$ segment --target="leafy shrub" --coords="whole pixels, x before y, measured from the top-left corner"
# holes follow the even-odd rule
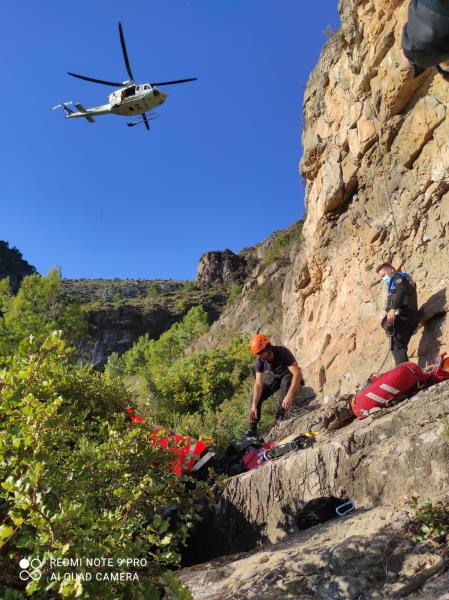
[[[288,229],[278,232],[272,241],[263,261],[263,266],[266,267],[283,257],[286,257],[293,242],[299,239],[299,237],[302,231],[303,222],[300,221]]]
[[[186,311],[192,306],[191,299],[187,297],[180,297],[176,302],[176,309],[182,313],[182,312]]]
[[[9,359],[8,367],[0,371],[0,560],[0,597],[21,598],[17,593],[36,594],[41,599],[60,597],[108,598],[159,598],[161,589],[168,591],[171,598],[190,598],[170,570],[180,561],[178,549],[185,541],[191,524],[198,516],[191,492],[186,491],[182,479],[175,476],[166,467],[167,453],[148,444],[147,426],[131,427],[123,418],[124,392],[120,383],[103,374],[70,365],[63,342],[56,334],[48,338],[37,352],[32,344],[22,344],[20,351]],[[139,577],[131,583],[79,579],[57,580],[54,574],[76,570],[78,574],[94,570],[83,562],[76,569],[51,567],[50,560],[61,558],[82,559],[99,556],[111,559],[113,566],[107,570],[118,572],[125,570]],[[43,560],[41,580],[24,582],[19,577],[19,561],[25,557]],[[147,562],[145,566],[119,567],[119,560],[130,556]],[[163,514],[166,507],[177,507],[177,523],[173,525]]]
[[[153,282],[149,284],[148,289],[148,296],[158,296],[160,293],[161,292],[160,287],[157,283]]]
[[[164,398],[167,408],[180,413],[199,411],[203,412],[216,407],[235,391],[230,377],[235,365],[234,359],[217,350],[211,350],[206,352],[197,352],[178,359],[164,374],[156,378],[154,385],[160,398]]]
[[[197,412],[203,413],[213,411],[226,400],[234,395],[243,381],[251,373],[253,360],[248,349],[248,342],[245,336],[235,334],[225,350],[213,350],[191,353],[178,359],[167,369],[159,374],[152,383],[152,389],[156,392],[159,406],[163,413],[162,418],[168,419],[168,424],[172,425],[172,418],[174,414],[181,414]]]
[[[262,284],[252,287],[250,294],[250,298],[254,301],[263,304],[273,300],[276,291],[278,286],[270,279],[266,279]]]
[[[227,306],[231,306],[240,296],[243,288],[243,284],[234,284],[231,288],[226,302]]]
[[[416,498],[412,497],[410,504],[415,511],[415,515],[412,524],[412,529],[414,533],[413,540],[417,542],[430,539],[448,545],[449,539],[449,507],[446,503],[440,502],[433,504],[429,499],[419,506]]]

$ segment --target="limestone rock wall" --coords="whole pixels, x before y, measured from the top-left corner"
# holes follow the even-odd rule
[[[401,0],[340,0],[341,28],[326,44],[316,67],[309,78],[304,101],[303,155],[300,170],[307,183],[303,250],[288,273],[283,292],[283,340],[297,355],[309,384],[326,399],[338,392],[350,392],[372,372],[378,369],[387,352],[387,342],[379,324],[383,315],[386,294],[383,283],[378,285],[375,266],[389,259],[412,274],[418,286],[418,298],[426,322],[410,342],[410,358],[423,364],[432,360],[440,347],[449,348],[449,326],[447,322],[449,272],[447,264],[449,229],[449,121],[446,114],[449,97],[449,84],[433,69],[414,79],[403,62],[400,44],[402,28],[406,19],[408,2]],[[385,368],[394,366],[389,357]]]

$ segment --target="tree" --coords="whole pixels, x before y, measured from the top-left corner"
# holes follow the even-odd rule
[[[203,412],[215,408],[234,393],[234,388],[230,376],[234,368],[235,360],[219,350],[211,350],[206,352],[198,352],[190,354],[179,359],[162,375],[156,378],[154,384],[159,397],[163,399],[167,412],[179,412],[183,413],[199,411]]]
[[[179,323],[175,323],[170,329],[162,334],[158,340],[153,340],[146,334],[138,339],[130,350],[123,354],[119,363],[116,357],[110,359],[106,366],[106,372],[124,375],[142,375],[152,388],[152,383],[159,374],[164,371],[177,360],[192,341],[208,330],[208,319],[207,314],[201,306],[192,307]]]
[[[61,284],[61,274],[59,269],[52,269],[45,278],[35,273],[25,277],[16,296],[11,298],[7,299],[4,287],[0,288],[0,301],[5,308],[2,309],[3,315],[3,326],[6,336],[6,341],[0,344],[0,355],[14,350],[22,340],[32,336],[38,346],[53,330],[61,330],[64,339],[76,348],[80,346],[81,341],[87,337],[87,325],[84,314],[79,305],[64,296]]]

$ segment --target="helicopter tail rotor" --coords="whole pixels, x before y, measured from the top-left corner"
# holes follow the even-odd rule
[[[53,110],[56,110],[62,108],[67,115],[71,114],[76,111],[75,110],[68,107],[72,105],[73,105],[73,101],[65,101],[67,102],[63,102],[53,107]]]

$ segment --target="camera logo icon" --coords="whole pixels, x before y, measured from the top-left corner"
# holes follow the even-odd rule
[[[41,569],[43,565],[43,561],[40,561],[37,557],[30,560],[24,558],[20,560],[19,565],[22,570],[20,571],[19,576],[22,581],[27,581],[31,579],[34,581],[40,580],[42,573]]]

